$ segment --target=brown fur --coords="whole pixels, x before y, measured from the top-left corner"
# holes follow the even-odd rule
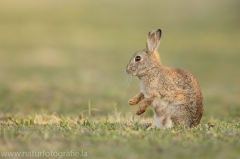
[[[162,120],[162,124],[163,126],[166,125],[167,121],[167,117],[166,117]]]
[[[153,56],[155,60],[156,60],[159,65],[161,65],[159,54],[155,51],[154,50]]]
[[[199,86],[196,80],[193,75],[186,71],[181,69],[175,68],[171,68],[161,65],[160,59],[156,50],[159,46],[161,34],[161,29],[149,32],[146,50],[141,51],[136,53],[132,58],[127,66],[127,73],[133,75],[138,76],[141,86],[141,92],[137,94],[134,98],[129,101],[129,104],[133,105],[138,103],[140,101],[140,106],[137,112],[138,115],[144,113],[147,106],[152,105],[154,111],[155,117],[154,117],[156,125],[159,127],[172,127],[171,122],[174,125],[178,125],[183,124],[189,127],[193,127],[199,124],[201,118],[203,113],[203,99],[201,91]],[[135,56],[141,56],[142,60],[137,62],[135,60]]]

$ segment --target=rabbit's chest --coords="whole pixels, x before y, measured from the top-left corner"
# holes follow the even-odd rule
[[[141,91],[147,99],[148,98],[155,96],[153,97],[158,97],[159,95],[159,89],[160,91],[158,80],[157,80],[151,79],[153,80],[149,80],[146,84],[146,82],[140,81],[140,85]]]

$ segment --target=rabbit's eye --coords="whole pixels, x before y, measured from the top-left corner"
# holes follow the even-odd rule
[[[141,56],[136,56],[135,59],[135,61],[140,61],[141,60]]]

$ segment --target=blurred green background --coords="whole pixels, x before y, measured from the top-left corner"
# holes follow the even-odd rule
[[[136,76],[128,87],[130,80],[125,71],[125,67],[135,51],[144,50],[147,34],[151,30],[162,28],[163,34],[159,51],[162,63],[167,66],[182,68],[191,72],[197,79],[203,92],[205,108],[204,118],[208,119],[212,117],[224,120],[240,119],[240,86],[239,82],[240,76],[240,18],[240,1],[236,0],[203,1],[190,1],[186,0],[178,1],[129,1],[125,0],[119,1],[104,0],[100,1],[79,0],[65,1],[14,1],[0,0],[0,7],[0,117],[11,115],[18,116],[26,116],[46,112],[50,114],[54,113],[65,116],[72,116],[79,115],[87,109],[90,101],[91,107],[99,110],[92,112],[92,116],[105,116],[112,113],[115,105],[118,111],[124,114],[128,112],[135,113],[137,108],[128,106],[126,101],[139,91],[139,84]],[[152,116],[151,108],[143,116]]]

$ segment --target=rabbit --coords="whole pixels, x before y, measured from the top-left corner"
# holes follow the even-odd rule
[[[177,68],[172,68],[162,65],[159,55],[157,50],[159,46],[162,33],[161,29],[149,31],[147,39],[146,47],[147,48],[139,52],[135,53],[126,67],[126,72],[130,75],[139,77],[141,91],[131,99],[127,102],[131,105],[135,105],[139,103],[139,107],[136,113],[138,115],[143,114],[146,110],[149,105],[153,108],[154,116],[154,122],[157,128],[171,128],[174,126],[181,125],[185,127],[194,127],[198,125],[202,116],[203,112],[203,99],[201,91],[199,86],[196,80],[190,72]]]

